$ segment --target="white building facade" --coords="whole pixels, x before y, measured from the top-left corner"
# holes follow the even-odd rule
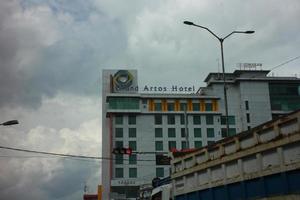
[[[151,88],[159,93],[139,93],[137,70],[104,70],[102,76],[102,155],[104,159],[102,163],[102,173],[103,199],[116,199],[120,198],[133,199],[137,198],[139,186],[150,183],[154,177],[169,177],[170,165],[156,165],[156,155],[165,155],[172,149],[199,148],[210,144],[227,136],[231,136],[267,121],[278,115],[300,108],[300,80],[296,78],[282,78],[266,76],[269,71],[257,70],[250,71],[240,70],[226,74],[229,115],[228,120],[229,126],[228,135],[226,132],[223,85],[222,75],[218,73],[210,73],[205,80],[207,87],[201,89],[195,94],[188,94],[168,93],[165,87]],[[133,155],[116,155],[112,154],[113,149],[119,147],[130,147],[133,151]],[[192,93],[195,88],[185,87],[180,88],[172,86],[172,90],[188,92]]]

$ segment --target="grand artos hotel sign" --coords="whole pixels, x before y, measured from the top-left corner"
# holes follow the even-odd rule
[[[137,75],[137,70],[119,70],[117,71],[111,75],[111,80],[113,93],[134,93],[143,92],[148,93],[146,92],[157,93],[194,93],[196,92],[195,87],[194,85],[190,86],[184,86],[180,85],[172,84],[168,86],[146,85],[144,85],[141,87],[138,86]]]

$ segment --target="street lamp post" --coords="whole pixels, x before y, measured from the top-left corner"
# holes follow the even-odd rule
[[[195,24],[193,22],[187,21],[182,22],[187,25],[195,26],[206,30],[212,34],[215,38],[217,38],[220,43],[221,50],[222,68],[223,80],[224,90],[224,94],[225,112],[226,130],[226,136],[230,135],[229,134],[229,130],[228,115],[228,106],[227,95],[227,91],[225,75],[224,59],[223,48],[223,44],[224,40],[233,34],[237,33],[248,34],[252,34],[256,31],[234,31],[229,34],[223,38],[219,37],[213,32],[208,28],[206,27]]]
[[[0,125],[5,126],[9,126],[19,124],[18,120],[9,120],[11,121],[7,121],[0,124]]]

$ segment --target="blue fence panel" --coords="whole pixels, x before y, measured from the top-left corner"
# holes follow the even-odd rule
[[[198,197],[198,193],[196,192],[191,192],[193,193],[189,193],[187,196],[187,200],[198,200],[199,198]]]
[[[243,191],[243,183],[242,185],[239,181],[238,183],[230,184],[228,187],[228,195],[230,200],[240,200],[244,198]]]

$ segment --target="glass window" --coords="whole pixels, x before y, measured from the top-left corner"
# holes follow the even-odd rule
[[[115,157],[115,164],[123,164],[123,155],[121,154],[116,154]]]
[[[221,116],[221,125],[226,125],[226,116]]]
[[[123,176],[123,168],[115,168],[115,177],[118,178],[123,178],[124,174]]]
[[[184,115],[180,115],[180,124],[185,124],[185,116]]]
[[[211,145],[215,143],[214,141],[207,141],[207,145]]]
[[[155,150],[158,151],[163,151],[163,141],[155,141]]]
[[[205,103],[205,111],[212,111],[212,103]]]
[[[247,110],[249,110],[249,103],[246,99],[245,104],[246,111]]]
[[[201,123],[201,116],[199,115],[194,115],[193,118],[193,124],[198,125],[202,124]]]
[[[156,177],[164,177],[164,168],[160,167],[161,168],[156,168]]]
[[[162,124],[162,115],[155,115],[155,124]]]
[[[147,104],[147,99],[142,99],[142,104]]]
[[[192,103],[193,109],[193,111],[200,111],[200,103]]]
[[[172,137],[172,138],[176,137],[176,132],[175,128],[168,128],[168,137]]]
[[[229,136],[237,135],[236,134],[236,129],[234,128],[229,128]]]
[[[226,131],[227,129],[226,128],[222,128],[221,130],[221,134],[223,138],[226,137],[227,137],[227,132]]]
[[[174,111],[175,107],[175,104],[173,103],[167,103],[167,110],[170,111]]]
[[[181,128],[181,137],[185,138],[185,128]],[[188,129],[187,130],[188,132]]]
[[[129,178],[136,178],[137,176],[137,168],[129,168]]]
[[[195,141],[194,143],[194,147],[197,148],[201,148],[202,146],[202,141]]]
[[[187,110],[187,104],[185,103],[180,103],[180,110],[183,111]]]
[[[123,137],[123,128],[116,128],[115,131],[115,137],[117,138],[119,138]]]
[[[119,148],[123,147],[123,141],[116,141],[115,144],[115,148]]]
[[[163,129],[161,128],[155,128],[155,136],[156,138],[160,138],[163,137]]]
[[[129,147],[134,151],[136,151],[137,150],[137,146],[136,141],[129,141]]]
[[[157,102],[155,104],[154,102],[155,111],[162,111],[162,104]]]
[[[167,119],[168,124],[175,124],[175,115],[169,115],[168,114]]]
[[[128,118],[128,124],[133,125],[131,124],[136,124],[136,116],[134,115],[129,115]]]
[[[176,150],[176,141],[170,141],[169,140],[168,145],[169,150],[173,149],[174,147]]]
[[[117,115],[115,118],[115,124],[123,124],[123,116],[121,115]]]
[[[206,124],[209,125],[213,125],[214,123],[214,116],[212,115],[206,115]]]
[[[109,105],[109,109],[139,109],[139,103],[140,105],[139,98],[132,98],[114,97],[109,97],[108,100]]]
[[[207,128],[207,137],[209,138],[214,137],[214,128]]]
[[[181,144],[182,149],[186,149],[187,147],[187,142],[186,141],[182,141]]]
[[[129,164],[137,164],[137,155],[135,154],[133,154],[129,156]]]
[[[231,125],[235,125],[235,116],[228,116],[228,124]],[[221,116],[221,125],[226,125],[226,116]]]
[[[233,125],[235,125],[235,116],[228,116],[228,124]]]
[[[136,136],[136,128],[129,128],[129,137],[131,138],[135,138]]]
[[[201,137],[201,128],[194,128],[194,137],[196,138],[197,137]]]
[[[248,113],[246,114],[247,122],[248,123],[250,123],[250,114]]]

